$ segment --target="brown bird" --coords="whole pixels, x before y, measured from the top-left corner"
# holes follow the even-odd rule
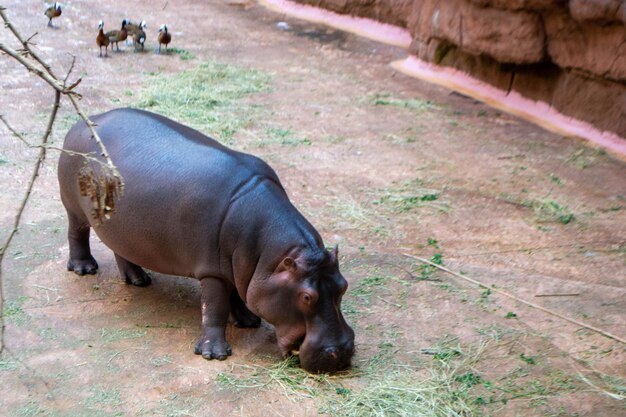
[[[168,44],[171,42],[171,34],[169,34],[167,26],[164,24],[162,24],[159,29],[158,41],[159,43],[158,53],[160,54],[161,48],[161,44],[165,44],[166,53]]]
[[[48,26],[52,28],[52,19],[61,16],[62,12],[61,4],[57,2],[50,4],[46,3],[46,9],[44,13],[45,16],[49,18]]]
[[[113,50],[113,44],[115,44],[117,48],[117,51],[119,51],[119,46],[118,42],[126,40],[128,36],[128,32],[126,28],[127,23],[127,19],[124,19],[120,30],[114,30],[110,31],[105,34],[111,44]]]
[[[144,20],[139,25],[137,30],[133,38],[135,46],[135,52],[137,49],[138,45],[141,45],[141,50],[144,51],[144,47],[146,38],[146,34],[144,30],[147,26]]]
[[[99,30],[98,34],[96,38],[96,42],[100,49],[100,55],[98,56],[102,57],[101,49],[104,45],[105,49],[105,56],[108,56],[108,51],[109,39],[105,34],[103,30],[104,23],[101,19],[99,22]]]
[[[134,42],[134,37],[136,33],[137,33],[139,29],[139,25],[135,24],[131,20],[125,19],[127,23],[126,22],[126,27],[128,35],[133,42]]]

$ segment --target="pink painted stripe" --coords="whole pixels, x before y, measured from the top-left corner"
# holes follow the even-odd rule
[[[465,73],[452,68],[439,66],[423,61],[414,56],[410,56],[404,60],[396,61],[391,64],[393,68],[404,73],[445,87],[465,94],[492,106],[530,121],[546,129],[564,136],[571,136],[588,140],[622,155],[626,157],[626,139],[614,133],[600,130],[589,123],[564,115],[546,103],[532,100],[524,97],[515,91],[508,92],[471,77]]]
[[[380,42],[393,45],[407,49],[411,42],[411,36],[408,30],[395,26],[378,22],[370,19],[339,14],[326,10],[306,5],[302,5],[288,0],[259,0],[260,4],[274,11],[286,14],[301,19],[318,23],[324,24]]]
[[[447,67],[443,67],[425,62],[414,56],[410,56],[404,60],[396,61],[391,64],[393,68],[408,75],[463,93],[489,105],[520,117],[563,136],[571,136],[588,140],[626,157],[626,139],[612,132],[602,131],[588,123],[562,114],[544,102],[538,102],[524,97],[513,91],[508,93],[476,79],[463,72]],[[398,27],[364,18],[338,14],[330,11],[306,5],[302,5],[288,0],[258,0],[260,4],[274,11],[305,20],[330,26],[378,41],[408,49],[411,42],[411,36],[408,30]]]

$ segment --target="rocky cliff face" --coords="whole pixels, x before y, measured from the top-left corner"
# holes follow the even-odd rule
[[[328,9],[339,13],[365,17],[407,28],[413,37],[410,52],[429,62],[454,67],[505,90],[514,90],[527,97],[547,102],[562,113],[590,122],[601,129],[611,131],[626,138],[626,0],[295,0],[298,2]]]

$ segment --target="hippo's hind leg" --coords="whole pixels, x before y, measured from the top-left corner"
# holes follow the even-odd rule
[[[234,321],[234,326],[242,328],[255,328],[259,327],[261,323],[261,319],[249,310],[239,295],[236,290],[233,290],[230,296],[230,303],[231,313],[233,317]]]
[[[124,279],[127,284],[131,284],[136,286],[143,287],[147,286],[151,284],[151,279],[149,275],[139,266],[129,261],[115,253],[115,257],[121,277]]]
[[[224,360],[233,353],[225,338],[225,332],[230,310],[229,299],[229,289],[224,282],[216,278],[208,277],[201,279],[202,333],[196,344],[194,352],[201,355],[207,360],[213,359]]]
[[[98,268],[98,264],[91,254],[89,240],[90,230],[90,226],[88,221],[68,211],[68,224],[69,222],[68,232],[69,250],[70,252],[67,267],[68,271],[74,271],[77,275],[95,274]]]

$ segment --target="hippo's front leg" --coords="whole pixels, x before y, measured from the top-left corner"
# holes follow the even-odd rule
[[[219,279],[207,277],[201,280],[202,331],[201,335],[195,347],[195,353],[200,354],[206,359],[213,359],[224,360],[233,353],[225,338],[225,330],[229,315],[230,310],[229,299],[229,293],[224,283]]]

